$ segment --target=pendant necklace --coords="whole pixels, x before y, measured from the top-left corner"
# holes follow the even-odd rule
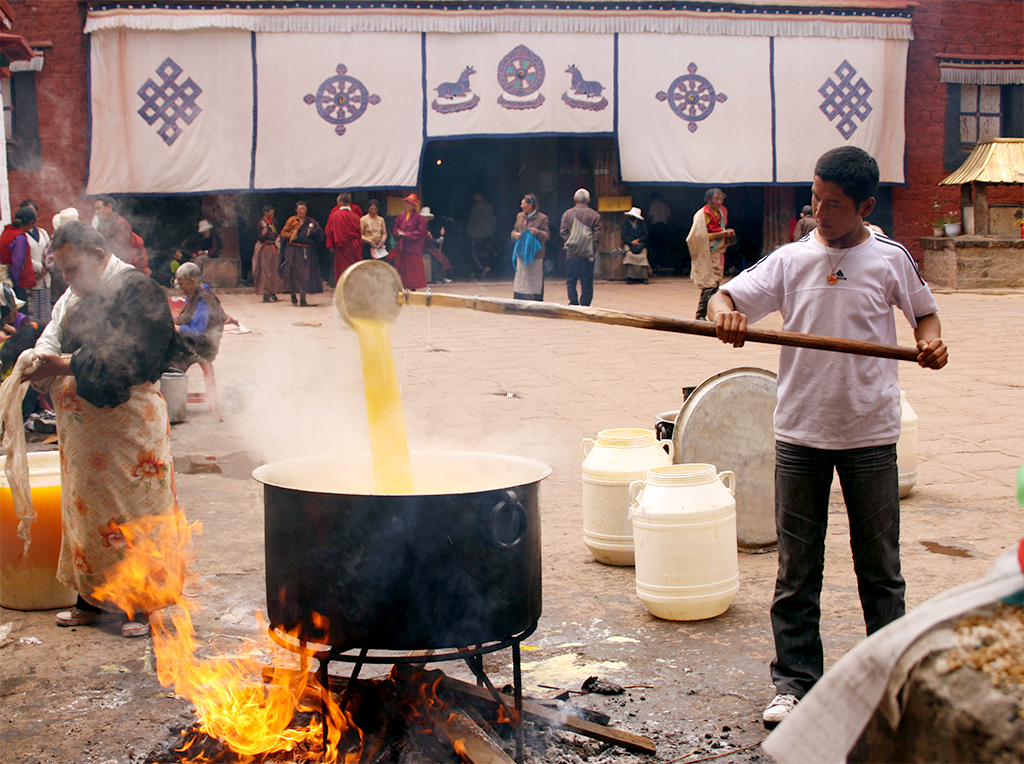
[[[837,272],[840,264],[852,247],[849,247],[840,257],[833,267],[831,259],[828,250],[826,246],[826,256],[830,265],[830,271],[827,277],[827,283],[830,285],[835,285],[839,279]]]

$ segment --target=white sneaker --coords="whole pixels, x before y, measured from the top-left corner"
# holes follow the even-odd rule
[[[777,694],[769,704],[763,714],[763,718],[764,726],[768,729],[772,729],[785,719],[799,701],[797,697],[791,694]]]

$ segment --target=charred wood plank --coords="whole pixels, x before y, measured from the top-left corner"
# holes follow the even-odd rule
[[[456,752],[469,764],[516,764],[468,715],[459,709],[454,708],[440,710],[431,714],[439,736],[445,737]]]
[[[488,734],[493,741],[500,747],[503,747],[504,741],[501,737],[477,709],[472,705],[465,705],[462,709],[484,732]]]
[[[538,702],[523,698],[523,715],[534,721],[558,728],[562,728],[581,735],[617,746],[631,752],[653,754],[657,751],[654,741],[650,738],[587,721],[546,707]],[[443,676],[440,687],[447,691],[494,705],[494,700],[488,690],[447,676]],[[511,697],[506,695],[510,702]]]

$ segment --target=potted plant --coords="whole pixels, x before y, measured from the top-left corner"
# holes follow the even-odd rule
[[[961,235],[962,229],[962,224],[959,218],[959,212],[952,212],[947,215],[943,226],[946,237],[955,237]]]
[[[933,217],[931,225],[932,227],[932,234],[935,238],[944,236],[944,229],[946,213],[942,209],[943,204],[936,196],[931,206],[932,207]]]

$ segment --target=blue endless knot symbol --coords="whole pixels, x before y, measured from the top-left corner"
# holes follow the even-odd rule
[[[179,85],[176,80],[184,70],[168,56],[155,71],[162,81],[158,84],[150,77],[136,93],[145,102],[137,113],[151,126],[160,119],[163,123],[157,133],[169,147],[183,131],[178,123],[179,119],[187,125],[192,123],[202,110],[196,103],[196,99],[203,91],[190,77]]]
[[[839,117],[836,128],[847,141],[858,127],[853,121],[856,117],[862,124],[873,110],[867,100],[873,91],[863,78],[854,81],[857,72],[849,62],[844,60],[834,73],[840,78],[837,84],[830,76],[817,91],[825,98],[820,107],[830,122]]]

